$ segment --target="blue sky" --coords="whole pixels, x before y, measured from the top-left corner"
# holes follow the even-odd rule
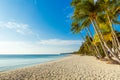
[[[49,53],[57,53],[72,52],[78,50],[81,43],[80,36],[81,35],[73,35],[70,31],[70,26],[71,22],[70,17],[73,11],[70,5],[71,0],[0,0],[0,53],[2,54],[7,53],[34,53],[38,54]]]

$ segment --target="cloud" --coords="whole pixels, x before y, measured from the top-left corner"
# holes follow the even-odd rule
[[[13,53],[11,54],[19,54],[19,53],[23,54],[27,54],[40,53],[45,53],[46,49],[46,48],[37,44],[36,43],[36,42],[22,41],[0,41],[0,54],[5,54],[3,53],[7,54],[5,53],[9,54]]]
[[[76,51],[78,50],[80,45],[81,45],[82,41],[78,40],[66,40],[54,39],[50,39],[48,40],[43,40],[34,42],[20,41],[0,41],[0,54],[12,54],[10,53],[15,54],[43,54],[47,53],[48,54],[53,53],[51,54],[55,53],[53,54],[63,53]]]
[[[0,28],[5,28],[16,31],[17,33],[24,34],[24,35],[27,34],[31,34],[33,32],[30,30],[30,26],[27,24],[19,23],[12,21],[4,22],[0,21]]]
[[[80,40],[67,40],[55,39],[51,39],[47,40],[43,40],[39,41],[39,44],[44,45],[49,45],[58,46],[62,46],[75,45],[80,45],[82,41]]]

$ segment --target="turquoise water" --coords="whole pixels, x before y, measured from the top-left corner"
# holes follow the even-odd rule
[[[18,68],[22,67],[29,66],[37,64],[43,63],[54,60],[64,57],[69,55],[71,54],[57,54],[55,55],[0,55],[0,71],[4,71]]]

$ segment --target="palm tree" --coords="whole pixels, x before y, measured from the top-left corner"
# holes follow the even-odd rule
[[[91,31],[89,30],[89,27],[85,28],[84,30],[85,30],[86,33],[87,34],[87,36],[90,36],[90,37],[88,37],[89,40],[92,45],[93,37],[92,37],[92,34]],[[100,54],[98,47],[96,45],[91,46],[95,49],[97,55],[98,54],[100,58],[103,58],[103,56]],[[90,35],[89,35],[90,34]]]
[[[107,54],[107,50],[110,50],[110,52],[119,62],[120,64],[120,61],[118,57],[113,53],[107,45],[106,42],[105,42],[103,37],[100,31],[99,27],[99,23],[97,17],[98,13],[97,15],[97,12],[101,11],[101,7],[99,7],[99,5],[94,3],[94,0],[81,0],[81,1],[78,5],[78,3],[74,6],[75,10],[74,12],[73,19],[77,21],[78,22],[86,22],[84,21],[88,22],[87,21],[92,24],[94,29],[98,36],[100,40],[101,45],[108,59],[112,61],[112,58]]]
[[[119,12],[120,8],[120,4],[119,0],[102,0],[98,1],[98,3],[102,8],[105,13],[105,17],[106,17],[108,21],[107,21],[111,30],[111,33],[113,37],[113,41],[115,45],[119,52],[120,52],[118,48],[119,46],[120,48],[120,43],[117,37],[114,29],[113,28],[112,22],[113,23],[119,23],[117,20],[119,15],[120,15],[118,12]]]
[[[78,5],[78,3],[74,6],[75,8],[74,12],[73,19],[79,22],[83,22],[84,24],[84,22],[92,24],[94,28],[96,33],[99,34],[99,33],[94,22],[94,20],[97,14],[96,13],[97,9],[98,9],[97,5],[94,4],[94,0],[86,0],[88,1],[84,0],[86,1],[82,0],[81,1]],[[102,48],[104,51],[104,52],[110,61],[111,60],[112,60],[109,55],[108,56],[106,49],[105,51],[105,47],[101,38],[100,39],[100,34],[99,36],[101,43]]]
[[[88,49],[90,52],[93,52],[94,50],[92,51],[91,46],[88,44],[86,39],[87,39],[87,36],[86,39],[83,36],[80,32],[83,29],[79,26],[79,23],[74,21],[71,26],[72,26],[71,30],[73,33],[80,33],[80,35],[85,44],[88,47]],[[98,57],[96,55],[98,55],[97,51],[96,54],[95,53],[94,54],[92,53],[93,56],[95,56],[97,59]],[[98,56],[101,58],[101,55]],[[91,44],[91,41],[89,40]],[[92,48],[95,49],[95,48]],[[89,38],[88,38],[89,39]],[[96,50],[95,51],[96,51]]]
[[[117,44],[118,43],[119,46],[119,42],[116,35],[112,27],[111,21],[109,15],[108,15],[108,10],[104,11],[101,12],[104,14],[104,13],[107,13],[105,14],[107,17],[108,18],[108,22],[110,27],[113,38],[113,42]],[[120,62],[120,59],[119,58],[118,55],[115,54],[107,45],[102,35],[102,33],[101,32],[99,32],[100,33],[100,35],[103,41],[104,45],[106,47],[106,49],[108,49],[110,52]],[[100,23],[99,23],[99,21],[97,20],[98,19],[98,17],[95,17],[95,19],[94,18],[95,21],[97,26],[99,26]],[[112,0],[102,0],[105,1],[104,3],[106,3],[106,2],[110,3]],[[112,15],[113,18],[111,18],[112,19],[113,19],[115,14]],[[113,13],[109,11],[109,13]],[[104,4],[106,6],[106,4]],[[119,7],[117,9],[119,9]],[[115,40],[117,40],[117,42]],[[98,27],[99,30],[99,27]],[[116,9],[115,10],[116,11]],[[116,46],[118,46],[116,45]],[[110,2],[109,1],[110,1]],[[114,2],[114,1],[113,1]],[[109,5],[108,5],[109,6]],[[100,6],[101,7],[101,6]],[[102,6],[103,7],[103,6]],[[116,8],[116,7],[115,7]],[[102,8],[103,9],[103,8]],[[107,9],[107,8],[106,8]],[[106,22],[107,23],[107,22]],[[118,47],[117,48],[118,48]]]
[[[92,43],[93,42],[94,36],[93,36],[91,31],[89,27],[85,28],[87,29],[89,34],[92,39]],[[100,50],[102,49],[98,49],[102,47],[97,48],[99,47],[96,45],[94,45],[96,50],[98,54],[100,54]],[[104,55],[101,55],[102,58],[104,58]]]

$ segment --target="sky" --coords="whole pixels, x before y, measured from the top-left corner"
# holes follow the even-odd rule
[[[78,50],[82,42],[82,41],[79,34],[72,34],[72,32],[70,30],[71,20],[70,18],[73,12],[73,10],[70,6],[70,4],[71,0],[0,0],[0,54],[55,54],[62,53],[73,52]]]

